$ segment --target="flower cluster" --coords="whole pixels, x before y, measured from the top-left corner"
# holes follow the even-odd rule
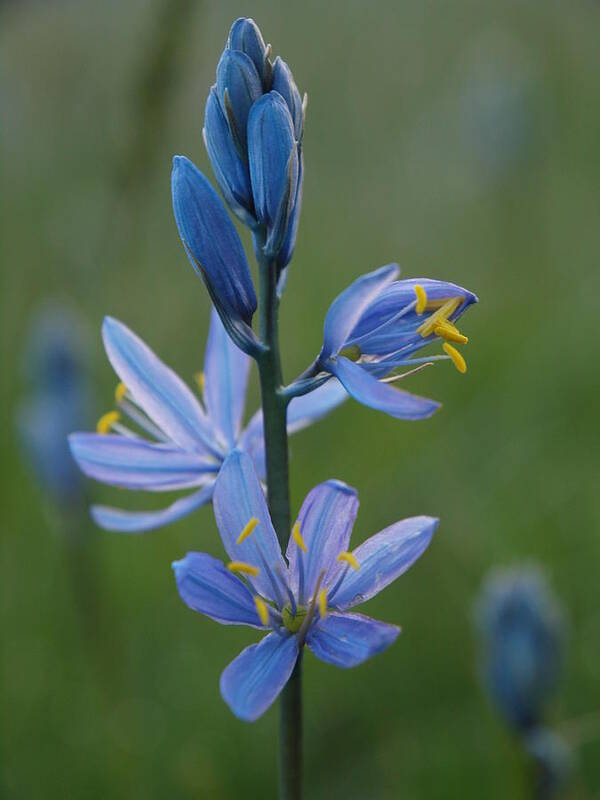
[[[200,170],[186,156],[175,157],[171,181],[174,215],[186,255],[206,286],[213,305],[203,372],[196,375],[197,393],[188,387],[125,325],[110,317],[104,320],[103,337],[107,355],[120,380],[115,393],[116,408],[100,418],[96,433],[73,433],[70,447],[82,470],[92,478],[114,486],[155,492],[192,490],[160,511],[136,512],[95,505],[91,512],[101,527],[135,533],[163,526],[211,502],[229,562],[225,564],[206,553],[191,553],[173,564],[178,591],[189,607],[222,623],[247,625],[267,632],[261,642],[244,650],[221,675],[221,692],[236,716],[253,721],[269,707],[289,679],[304,645],[323,661],[350,668],[391,645],[400,629],[350,610],[381,591],[414,563],[430,543],[438,520],[423,516],[394,523],[352,551],[348,544],[358,505],[357,492],[336,479],[320,484],[309,493],[293,526],[288,525],[287,436],[327,414],[349,395],[365,405],[404,420],[428,418],[439,404],[399,389],[396,382],[437,360],[449,360],[463,373],[467,363],[458,348],[468,343],[456,324],[477,296],[453,283],[430,279],[398,280],[399,268],[392,264],[361,276],[336,298],[325,317],[322,348],[309,367],[287,386],[283,384],[274,327],[297,234],[302,196],[305,107],[288,65],[279,57],[271,61],[271,51],[253,20],[239,18],[232,27],[205,108],[204,141],[224,202]],[[261,278],[261,322],[259,333],[252,327],[258,301],[247,257],[230,213],[251,230]],[[251,359],[257,360],[264,406],[243,426],[244,398]],[[281,467],[278,504],[273,502],[273,441],[277,435]],[[421,355],[423,348],[441,343],[442,353]],[[269,508],[263,491],[266,478]]]

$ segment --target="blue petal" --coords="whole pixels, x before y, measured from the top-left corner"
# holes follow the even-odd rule
[[[231,27],[228,39],[228,47],[233,50],[238,50],[244,52],[252,61],[264,85],[266,85],[268,74],[270,70],[267,64],[267,54],[265,44],[259,28],[251,18],[238,18]]]
[[[182,156],[175,156],[174,161],[172,179],[173,208],[180,235],[192,266],[201,275],[220,314],[235,321],[241,321],[249,325],[257,306],[257,301],[246,256],[237,232],[221,200],[205,177],[192,162]]]
[[[243,223],[252,228],[257,224],[253,214],[254,209],[248,167],[240,158],[233,143],[228,124],[218,99],[215,88],[212,87],[206,104],[204,128],[204,139],[213,170],[227,204]]]
[[[247,648],[223,671],[220,681],[220,689],[223,698],[237,717],[245,721],[253,721],[260,717],[273,703],[289,679],[298,657],[298,646],[297,637],[293,636],[284,637],[272,632],[260,642]]]
[[[307,394],[292,399],[288,407],[287,424],[288,434],[292,434],[310,425],[327,414],[347,399],[347,392],[337,379],[333,378],[322,386]]]
[[[302,552],[292,537],[290,537],[286,555],[289,563],[290,575],[294,591],[299,593],[300,604],[307,603],[314,593],[319,576],[323,573],[323,587],[328,586],[343,567],[336,557],[343,551],[347,551],[351,533],[358,509],[359,502],[356,491],[340,481],[331,480],[314,487],[306,497],[298,516],[300,531],[307,548],[307,553]],[[302,570],[304,587],[300,586]]]
[[[357,279],[333,301],[327,313],[324,324],[324,342],[320,357],[322,361],[339,352],[343,347],[366,309],[384,289],[388,285],[398,276],[399,268],[395,263],[380,268]]]
[[[191,513],[211,501],[214,488],[214,480],[208,485],[193,493],[177,500],[169,506],[158,511],[135,512],[99,505],[93,505],[90,510],[92,518],[98,526],[106,530],[115,531],[130,534],[142,533],[165,526]]]
[[[225,49],[217,65],[217,93],[225,115],[229,119],[231,132],[239,153],[242,158],[246,148],[248,116],[252,106],[260,98],[263,93],[262,83],[255,66],[249,56],[238,50]]]
[[[225,549],[232,560],[246,562],[259,567],[261,573],[251,581],[265,598],[274,599],[275,594],[272,582],[267,573],[268,568],[273,573],[279,572],[282,576],[286,576],[287,570],[270,517],[261,485],[258,480],[250,456],[236,449],[226,459],[217,479],[213,499],[215,517]],[[253,516],[260,520],[252,535],[239,544],[235,541]],[[263,566],[261,551],[267,563],[267,568]]]
[[[301,97],[290,69],[286,62],[279,57],[276,57],[273,67],[273,76],[272,89],[280,94],[286,102],[293,122],[296,141],[300,142],[302,138],[304,116]]]
[[[213,307],[211,317],[209,332],[205,354],[204,369],[205,382],[204,397],[209,417],[217,426],[228,444],[233,447],[239,433],[244,407],[250,361],[249,357],[236,346],[227,334],[217,313]]]
[[[203,484],[208,476],[217,474],[219,463],[202,455],[183,451],[175,447],[149,442],[143,439],[110,434],[75,433],[68,436],[72,454],[84,474],[100,482],[129,489],[142,489],[150,491],[166,491],[193,487]]]
[[[267,240],[263,250],[267,256],[275,256],[282,246],[292,214],[296,197],[299,167],[297,150],[292,120],[287,105],[279,93],[271,91],[255,103],[248,118],[248,152],[251,181],[257,219],[267,228]]]
[[[188,607],[223,624],[242,624],[260,628],[261,626],[252,594],[242,580],[230,572],[221,561],[205,553],[189,552],[184,559],[172,563],[179,594]]]
[[[359,402],[373,409],[384,412],[398,419],[415,420],[429,417],[441,406],[437,402],[394,388],[391,384],[382,383],[372,376],[361,366],[343,357],[338,357],[328,362],[329,369],[340,381],[352,397]]]
[[[303,184],[304,164],[302,150],[299,148],[298,157],[298,177],[296,193],[286,233],[280,250],[277,257],[277,266],[280,276],[278,280],[277,291],[279,297],[281,297],[285,288],[286,276],[283,272],[291,260],[294,252],[301,211],[303,195]]]
[[[115,371],[133,397],[138,406],[180,447],[189,451],[209,451],[216,454],[220,452],[213,427],[195,396],[186,384],[154,354],[152,350],[125,325],[110,317],[105,317],[102,332],[106,353]]]
[[[399,627],[381,622],[359,614],[343,614],[331,613],[310,628],[307,638],[307,646],[321,660],[343,668],[347,668],[357,666],[369,658],[383,651],[393,644],[401,631]]]
[[[331,603],[339,608],[347,608],[365,601],[377,594],[411,567],[429,545],[439,521],[432,517],[420,516],[395,523],[379,533],[371,537],[352,552],[360,565],[359,571],[349,569],[340,587],[331,599]]]
[[[262,410],[260,408],[251,418],[241,435],[239,442],[239,448],[248,454],[253,462],[255,470],[259,479],[264,480],[266,475],[265,448]]]

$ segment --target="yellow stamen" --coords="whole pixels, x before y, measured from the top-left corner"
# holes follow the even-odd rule
[[[116,387],[114,395],[116,403],[118,404],[122,402],[127,392],[127,387],[123,382],[119,382]]]
[[[325,618],[327,614],[327,589],[322,589],[319,593],[318,597],[319,609],[320,614],[321,618]]]
[[[201,394],[204,394],[206,382],[205,381],[205,373],[201,371],[194,374],[194,379],[197,386]]]
[[[446,342],[443,345],[443,349],[450,358],[456,368],[459,372],[464,374],[467,370],[467,366],[464,358],[460,352],[455,348],[451,345]]]
[[[256,608],[260,621],[263,626],[267,626],[269,621],[269,616],[268,607],[264,600],[259,596],[254,596],[254,601]]]
[[[424,338],[431,335],[437,325],[443,322],[448,322],[447,317],[451,315],[458,307],[463,299],[459,297],[447,299],[422,325],[417,328],[417,332]]]
[[[251,535],[259,523],[258,518],[252,517],[247,523],[238,537],[236,541],[237,546],[243,542],[243,541]]]
[[[468,344],[468,338],[459,332],[457,328],[448,321],[442,321],[434,326],[433,332],[438,336],[447,340],[460,344]]]
[[[416,307],[416,313],[420,315],[425,311],[427,304],[427,296],[426,292],[422,286],[417,283],[414,288],[417,300]]]
[[[103,435],[108,434],[113,425],[117,423],[122,415],[117,411],[110,411],[102,416],[98,421],[96,427],[97,433]]]
[[[357,571],[360,569],[360,565],[356,558],[352,553],[348,552],[341,552],[336,559],[339,561],[348,563],[353,569]]]
[[[259,568],[245,562],[233,561],[228,564],[227,567],[228,570],[234,573],[238,573],[250,575],[256,578],[259,574]]]
[[[294,540],[297,545],[303,552],[307,553],[307,547],[305,542],[301,534],[299,522],[296,522],[293,527],[292,531],[292,535]]]

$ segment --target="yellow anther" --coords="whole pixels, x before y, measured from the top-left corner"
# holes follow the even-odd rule
[[[117,411],[110,411],[102,416],[98,421],[96,427],[97,433],[104,435],[109,433],[113,425],[119,421],[121,414]]]
[[[318,598],[319,610],[321,618],[325,618],[327,614],[327,589],[321,589],[319,593]]]
[[[360,569],[360,565],[353,553],[347,552],[341,552],[336,559],[339,561],[348,563],[353,569],[357,571]]]
[[[114,397],[117,404],[122,402],[127,392],[127,387],[123,382],[119,382],[115,389]]]
[[[234,573],[238,573],[250,575],[256,578],[259,574],[259,568],[245,562],[233,561],[228,564],[227,567],[228,570]]]
[[[468,344],[468,338],[459,332],[456,327],[447,321],[442,321],[434,326],[433,332],[442,338],[459,344]]]
[[[258,518],[252,517],[247,523],[238,537],[236,541],[237,546],[243,542],[243,541],[251,535],[259,523]]]
[[[443,349],[452,361],[457,370],[461,373],[466,373],[467,369],[466,361],[460,352],[455,348],[451,345],[446,342],[443,345]]]
[[[206,382],[205,379],[205,373],[201,371],[194,374],[194,379],[197,386],[201,394],[204,394]]]
[[[254,601],[256,608],[260,621],[263,626],[267,626],[269,621],[269,614],[268,607],[264,600],[259,596],[254,596]]]
[[[305,542],[301,534],[299,522],[296,522],[293,527],[292,531],[292,535],[294,540],[297,545],[303,552],[307,553],[307,547]]]
[[[417,328],[417,332],[424,338],[432,334],[436,325],[444,322],[448,322],[447,318],[455,311],[462,302],[462,297],[448,298],[422,325]]]
[[[414,287],[415,294],[417,299],[416,308],[416,313],[420,315],[425,311],[427,304],[428,300],[426,292],[422,286],[417,283]]]

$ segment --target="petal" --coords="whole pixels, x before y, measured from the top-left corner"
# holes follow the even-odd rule
[[[245,583],[228,570],[221,561],[205,553],[189,552],[184,559],[172,563],[179,594],[188,607],[223,624],[242,624],[254,627],[261,627],[253,597]]]
[[[336,560],[340,552],[347,550],[359,503],[356,491],[340,481],[330,480],[313,488],[304,501],[297,520],[308,552],[302,552],[291,536],[286,553],[289,564],[290,574],[294,591],[299,591],[300,559],[304,576],[304,590],[300,592],[300,603],[305,603],[312,597],[319,577],[323,572],[323,586],[327,586],[343,566]]]
[[[340,381],[352,397],[359,402],[373,409],[384,412],[398,419],[415,420],[429,417],[439,409],[440,404],[432,400],[418,396],[396,388],[389,384],[381,382],[367,372],[364,368],[344,357],[338,357],[327,362],[330,370]]]
[[[151,443],[143,439],[109,434],[75,433],[68,436],[71,452],[84,474],[98,481],[123,488],[153,491],[166,491],[202,485],[208,476],[215,475],[220,465],[213,459],[196,453],[190,453],[168,445]]]
[[[342,348],[366,309],[387,285],[394,281],[399,271],[397,264],[390,264],[362,276],[355,281],[333,301],[326,315],[324,326],[324,342],[320,357],[323,361],[336,353]]]
[[[298,181],[299,163],[292,119],[285,101],[278,92],[271,91],[263,96],[253,105],[248,118],[248,153],[251,182],[257,219],[267,228],[267,239],[263,250],[267,256],[276,255],[282,246],[294,208]]]
[[[103,321],[102,332],[106,353],[115,371],[133,397],[137,405],[180,447],[189,451],[208,450],[214,453],[220,453],[216,440],[214,429],[191,390],[173,371],[164,364],[144,342],[125,325],[113,318],[107,317]]]
[[[260,574],[251,581],[265,598],[274,599],[272,583],[263,564],[261,552],[264,557],[271,572],[279,571],[282,576],[286,576],[287,570],[271,520],[263,492],[250,457],[239,450],[234,450],[225,461],[217,479],[213,499],[215,517],[225,549],[232,560],[248,562],[260,568]],[[259,521],[253,533],[240,544],[236,543],[240,534],[249,521],[255,516]]]
[[[228,335],[214,307],[211,312],[211,318],[208,339],[205,354],[204,368],[205,382],[204,397],[209,417],[218,427],[227,442],[232,448],[239,433],[244,408],[250,359],[243,351],[238,348]]]
[[[206,178],[194,164],[183,156],[176,156],[173,161],[172,182],[173,208],[180,236],[192,265],[204,280],[212,300],[222,316],[249,325],[257,306],[257,302],[249,267],[241,241],[224,205]]]
[[[358,571],[348,570],[340,588],[330,599],[332,604],[339,608],[347,608],[365,601],[377,594],[411,567],[427,548],[437,527],[439,520],[431,517],[421,516],[397,522],[370,538],[353,551],[360,567]]]
[[[220,689],[223,698],[237,717],[246,721],[254,721],[264,713],[275,700],[289,679],[298,657],[298,644],[296,636],[283,637],[276,633],[271,633],[260,642],[247,648],[223,671],[220,681]]]
[[[204,137],[207,150],[213,170],[227,204],[243,223],[251,227],[256,226],[256,221],[253,215],[253,203],[248,166],[242,162],[234,145],[228,124],[217,96],[215,87],[212,87],[205,107]]]
[[[308,426],[323,417],[347,399],[347,393],[344,387],[334,378],[308,394],[292,399],[288,407],[287,424],[288,434],[292,434]]]
[[[142,533],[165,526],[191,513],[211,501],[214,488],[214,480],[210,484],[193,493],[179,499],[167,507],[158,511],[135,512],[99,505],[93,505],[90,510],[91,515],[96,524],[103,529],[131,534]]]
[[[393,644],[401,631],[399,627],[381,622],[359,614],[340,614],[333,612],[311,627],[307,637],[307,646],[321,660],[343,668],[347,668],[357,666],[369,658],[383,651]]]
[[[263,422],[262,410],[260,408],[251,418],[241,435],[239,442],[239,448],[248,454],[252,459],[258,478],[264,480],[266,473],[265,450]]]

